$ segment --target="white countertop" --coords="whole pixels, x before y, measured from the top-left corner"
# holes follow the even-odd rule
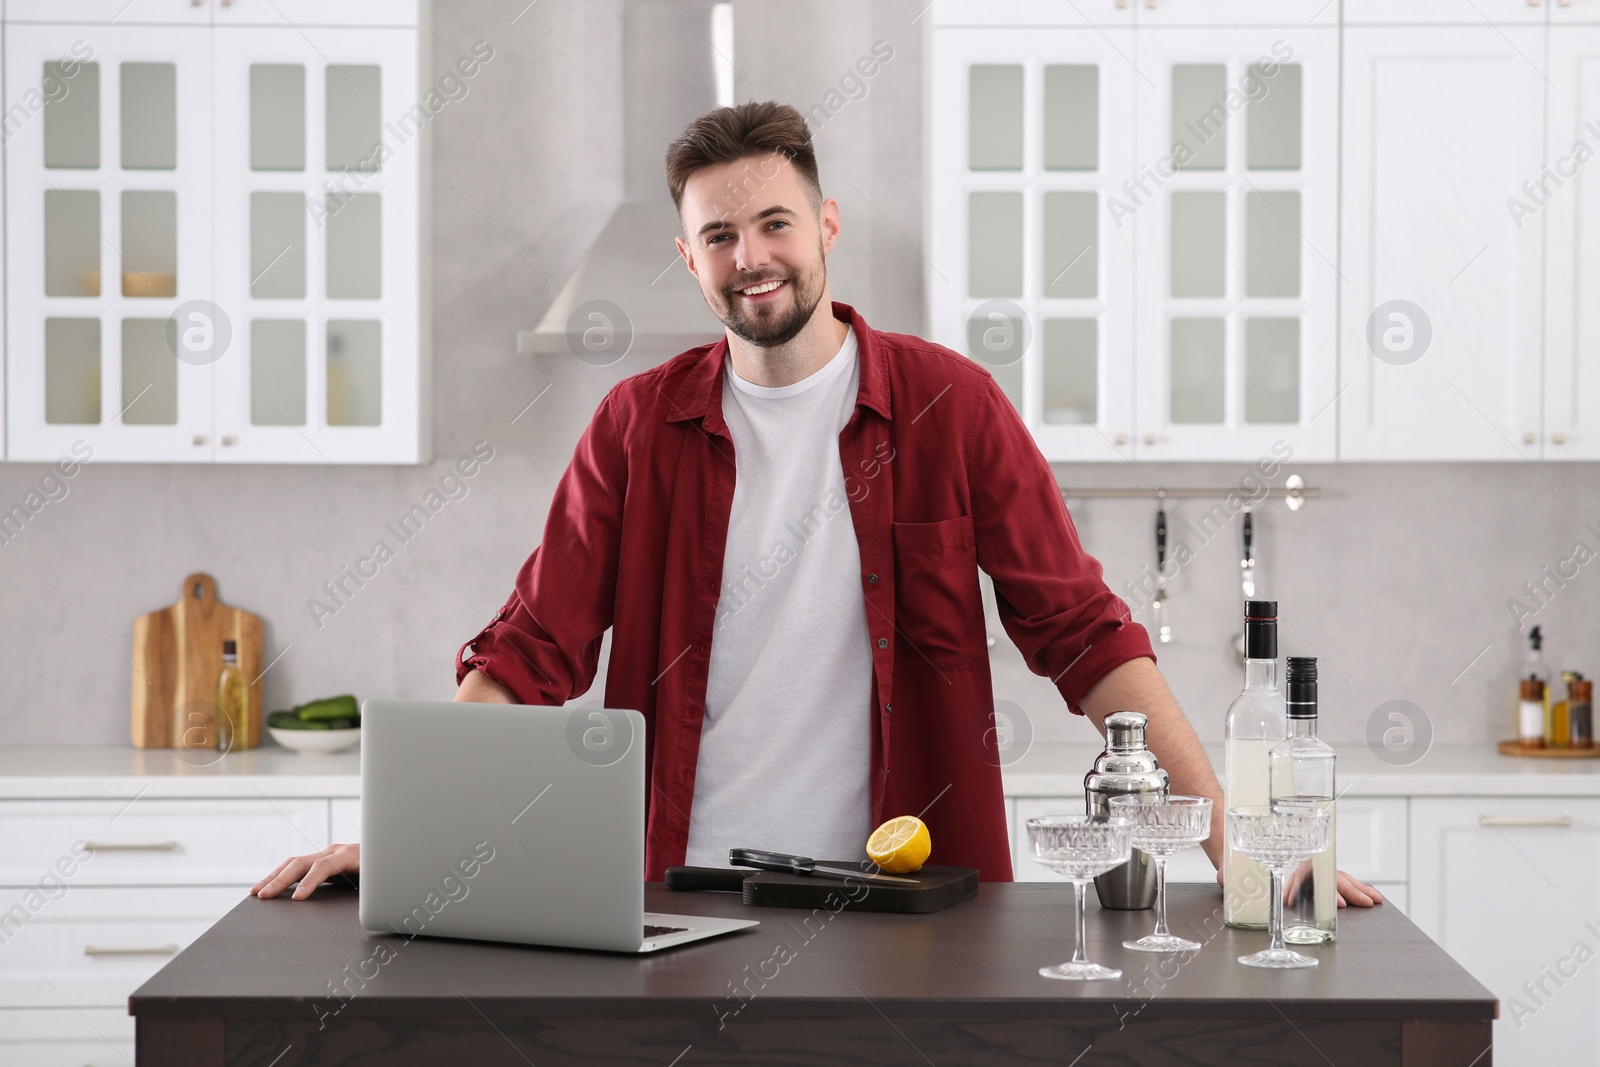
[[[1394,797],[1519,796],[1600,796],[1600,758],[1580,759],[1527,758],[1501,755],[1493,745],[1437,745],[1410,766],[1394,766],[1381,761],[1363,745],[1337,747],[1340,796]],[[1005,795],[1019,797],[1082,796],[1083,780],[1102,748],[1088,745],[1038,744],[1003,770]],[[1223,758],[1221,745],[1206,745],[1205,750],[1220,778]]]
[[[230,754],[213,763],[211,754],[125,747],[0,747],[0,800],[75,798],[228,798],[359,797],[359,750],[330,755],[297,754],[271,744]],[[1401,768],[1382,763],[1363,746],[1339,749],[1341,796],[1600,796],[1600,759],[1537,759],[1502,756],[1491,746],[1437,745],[1416,763]],[[1101,750],[1091,745],[1039,744],[1003,770],[1005,794],[1014,797],[1075,797],[1081,795],[1084,776]],[[1214,766],[1221,770],[1221,745],[1205,747]]]
[[[267,742],[259,748],[229,753],[219,758],[211,752],[161,749],[137,749],[130,747],[0,747],[0,800],[80,798],[245,798],[360,797],[359,748],[336,754],[300,754]]]

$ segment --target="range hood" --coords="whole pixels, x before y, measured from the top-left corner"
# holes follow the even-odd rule
[[[518,354],[569,354],[568,326],[575,311],[590,301],[607,301],[623,310],[634,335],[628,352],[655,362],[722,337],[723,327],[706,305],[697,283],[674,252],[673,238],[681,233],[678,217],[667,191],[664,170],[665,150],[689,122],[731,96],[731,4],[631,0],[623,9],[622,75],[624,84],[623,130],[624,198],[562,286],[535,329],[517,331]]]

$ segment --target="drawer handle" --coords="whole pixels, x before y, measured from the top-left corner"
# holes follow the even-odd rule
[[[1548,827],[1569,828],[1573,825],[1571,816],[1564,815],[1551,817],[1480,816],[1480,825],[1484,827]]]
[[[179,950],[177,945],[169,944],[158,946],[109,947],[89,945],[84,946],[83,954],[90,957],[113,956],[175,956]]]
[[[85,846],[89,851],[160,851],[170,852],[178,850],[179,844],[175,841],[158,841],[160,842],[137,843],[111,842],[107,843],[85,842]]]

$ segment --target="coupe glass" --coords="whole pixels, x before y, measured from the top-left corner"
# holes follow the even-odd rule
[[[1225,811],[1226,833],[1235,850],[1261,863],[1271,874],[1270,946],[1252,955],[1239,957],[1239,962],[1249,966],[1269,968],[1302,968],[1318,966],[1318,960],[1286,948],[1283,939],[1283,919],[1284,881],[1297,865],[1326,849],[1329,842],[1331,808],[1308,805],[1279,803],[1272,805],[1233,807]]]
[[[1201,842],[1209,836],[1212,807],[1212,799],[1194,796],[1151,794],[1130,794],[1109,798],[1110,816],[1126,818],[1133,822],[1132,845],[1152,858],[1156,876],[1156,924],[1153,933],[1139,939],[1124,941],[1124,947],[1138,951],[1175,952],[1201,949],[1200,943],[1171,934],[1167,926],[1165,864],[1170,857]]]
[[[1085,897],[1087,884],[1097,875],[1115,868],[1130,859],[1133,822],[1114,816],[1084,815],[1057,815],[1028,818],[1026,824],[1033,856],[1039,864],[1063,876],[1073,883],[1075,906],[1075,949],[1071,961],[1041,968],[1039,974],[1049,978],[1079,980],[1115,979],[1121,976],[1122,971],[1089,962],[1085,952]]]

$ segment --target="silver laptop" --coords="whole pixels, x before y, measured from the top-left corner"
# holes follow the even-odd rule
[[[645,722],[639,711],[375,699],[365,701],[362,712],[360,922],[368,930],[414,936],[441,936],[636,953],[651,951],[759,925],[753,920],[644,912]]]

